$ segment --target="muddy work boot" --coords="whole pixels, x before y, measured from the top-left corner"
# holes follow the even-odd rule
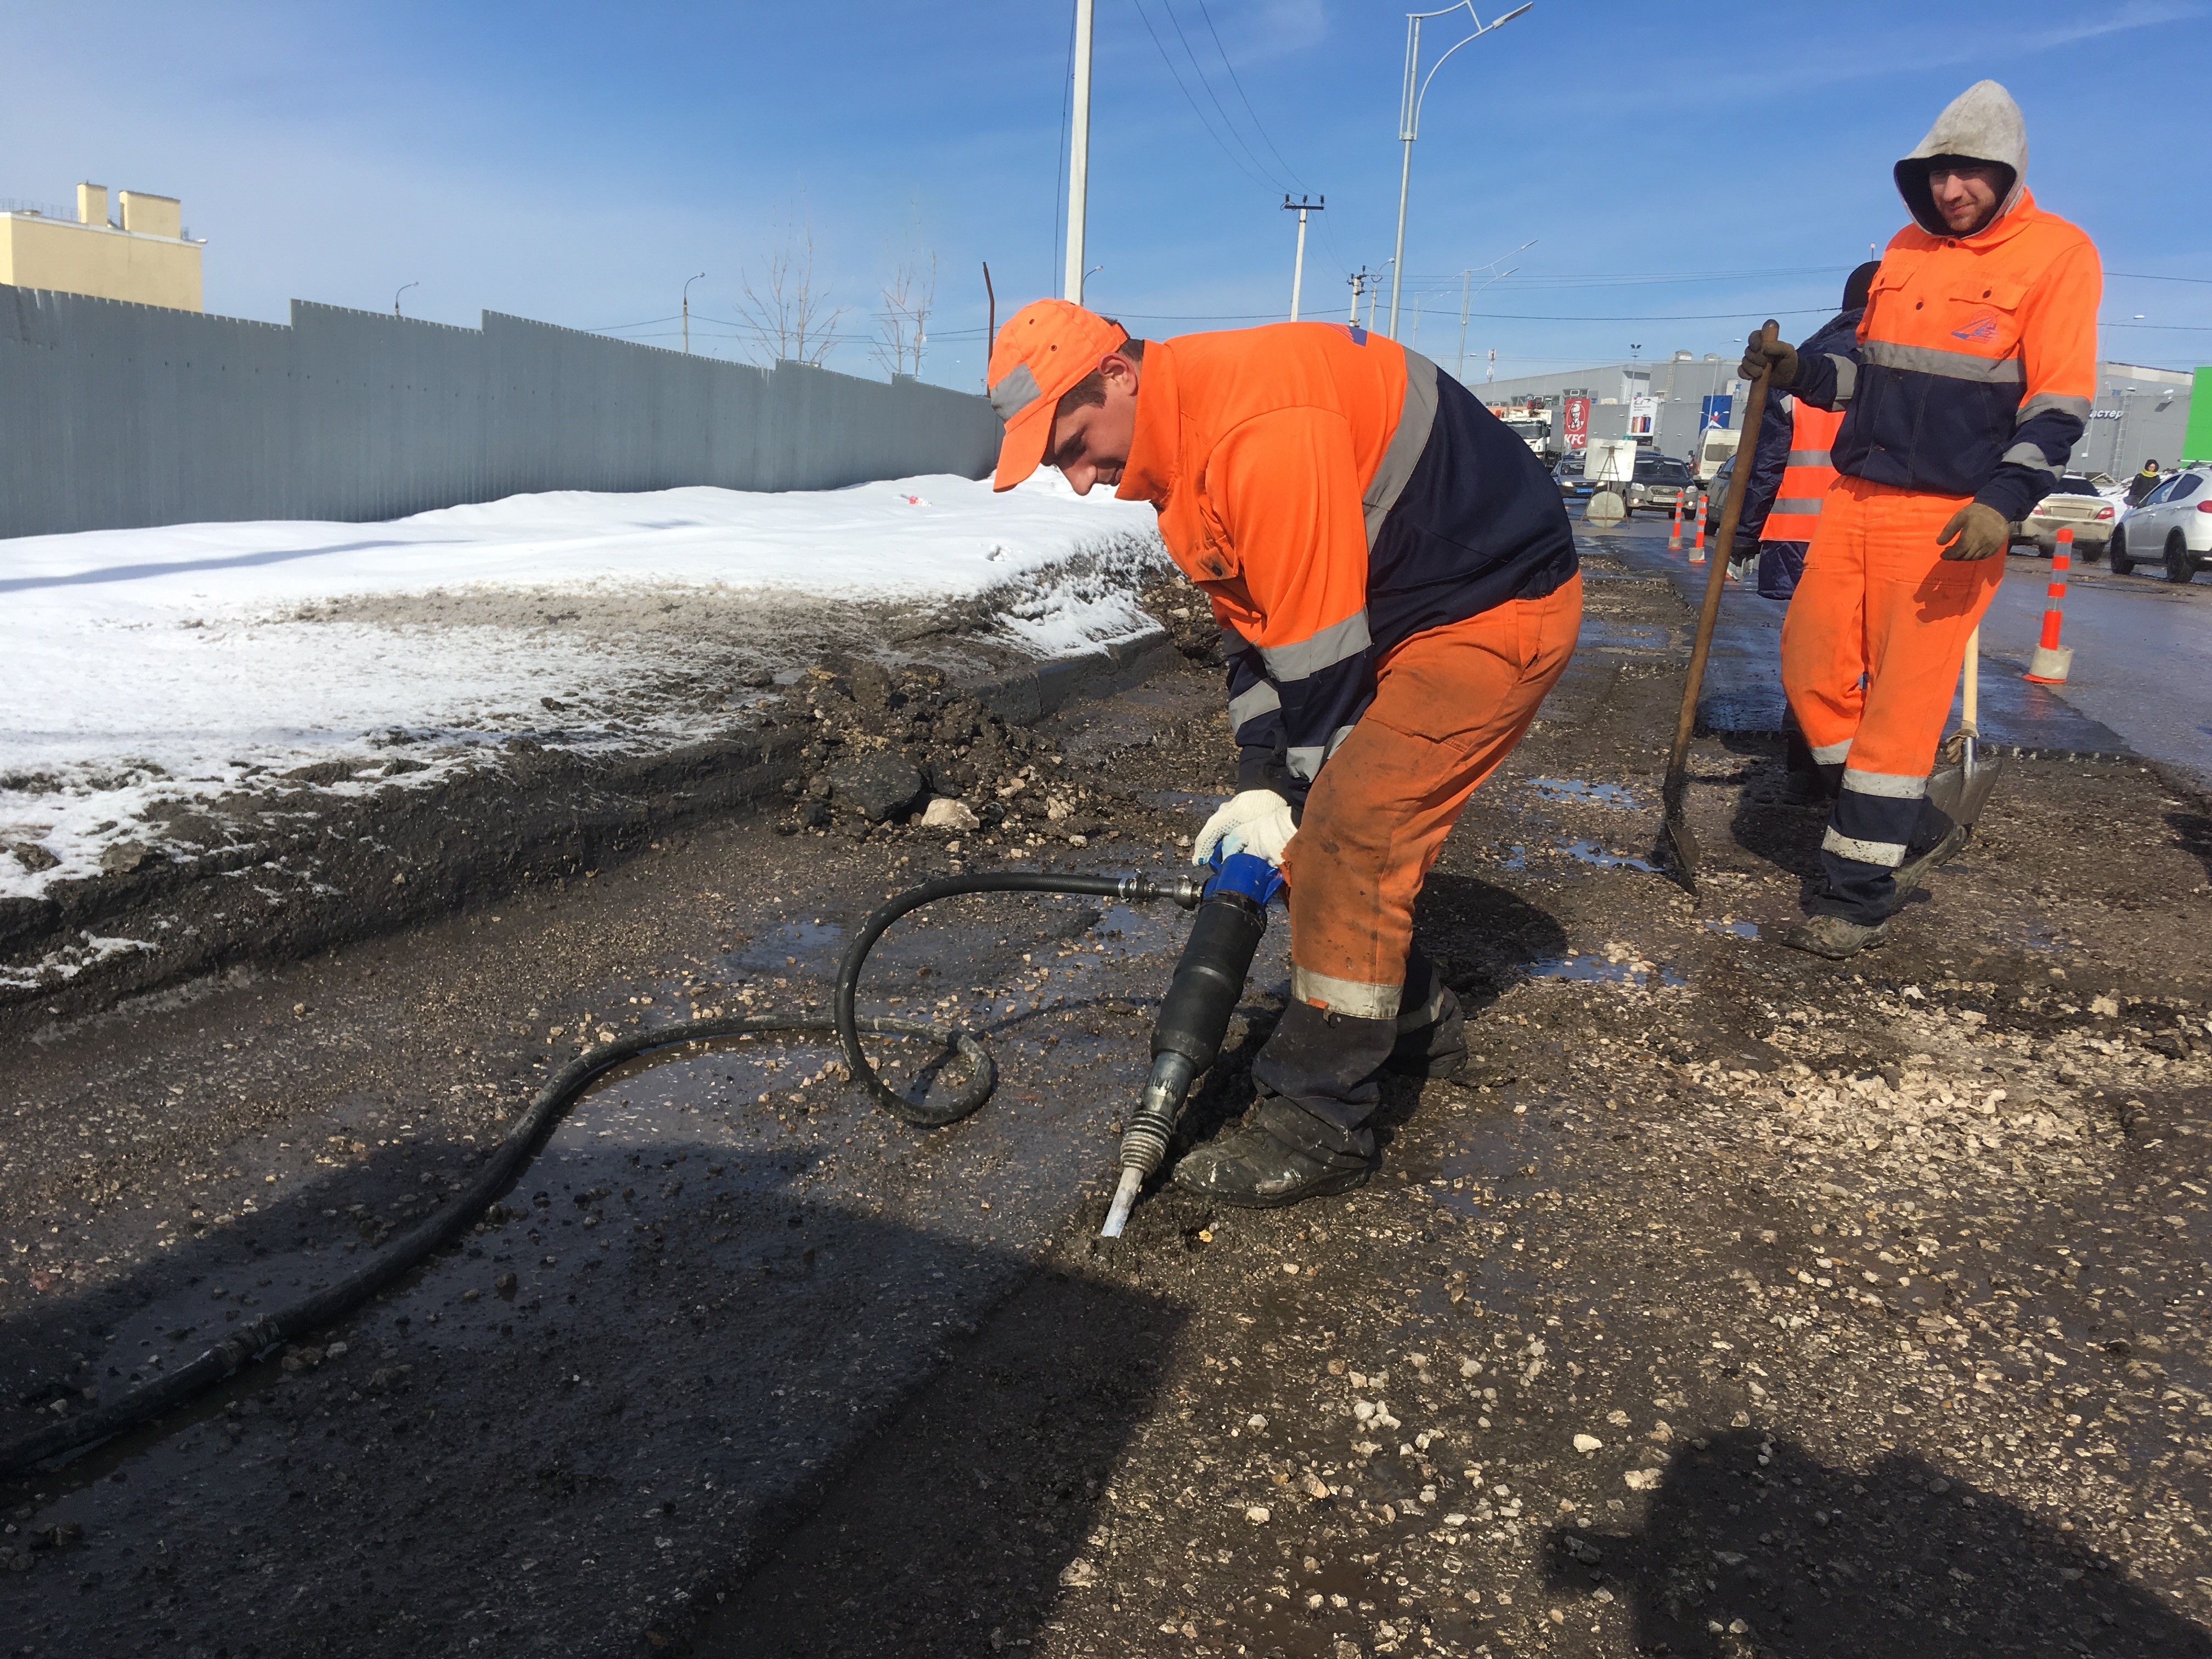
[[[1832,960],[1846,960],[1865,949],[1876,948],[1888,942],[1887,921],[1869,925],[1856,923],[1838,915],[1816,915],[1784,934],[1780,941],[1785,946]]]
[[[1462,1071],[1468,1055],[1463,1011],[1455,994],[1436,976],[1433,964],[1418,950],[1409,955],[1405,990],[1394,1044],[1383,1068],[1395,1075],[1435,1079],[1449,1079]]]
[[[1382,1101],[1377,1077],[1398,1036],[1395,1019],[1361,1018],[1329,1011],[1295,998],[1251,1066],[1261,1097],[1243,1127],[1192,1152],[1176,1166],[1175,1182],[1190,1191],[1237,1207],[1276,1207],[1358,1186],[1366,1180],[1376,1151],[1375,1135],[1364,1125]]]
[[[1176,1187],[1237,1208],[1283,1207],[1309,1198],[1340,1193],[1364,1183],[1370,1174],[1370,1159],[1352,1154],[1309,1152],[1286,1144],[1263,1127],[1248,1126],[1231,1130],[1188,1153],[1176,1166],[1173,1177]]]

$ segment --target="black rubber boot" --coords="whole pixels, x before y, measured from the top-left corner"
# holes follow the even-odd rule
[[[1439,1079],[1453,1077],[1464,1068],[1468,1054],[1463,1011],[1455,994],[1437,977],[1431,962],[1418,948],[1409,952],[1404,996],[1396,1024],[1397,1036],[1383,1067],[1395,1075]]]
[[[1315,1153],[1288,1145],[1261,1123],[1232,1129],[1188,1153],[1176,1166],[1173,1180],[1182,1189],[1239,1208],[1279,1208],[1306,1199],[1343,1192],[1366,1182],[1372,1159],[1345,1153]]]
[[[1373,1133],[1364,1126],[1381,1099],[1376,1077],[1397,1038],[1395,1019],[1370,1019],[1328,1012],[1294,1000],[1253,1064],[1253,1078],[1263,1094],[1246,1125],[1191,1152],[1177,1164],[1173,1179],[1187,1190],[1239,1207],[1277,1207],[1358,1186],[1367,1179],[1376,1150]]]

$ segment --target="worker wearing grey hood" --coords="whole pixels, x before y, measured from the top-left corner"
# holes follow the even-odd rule
[[[1809,920],[1784,942],[1837,959],[1883,941],[1889,915],[1911,889],[1897,873],[1915,849],[1914,877],[1954,849],[1963,838],[1923,810],[1926,783],[1969,640],[2001,581],[2011,530],[2054,485],[2091,412],[2101,274],[2096,251],[2082,230],[2038,207],[2027,186],[2025,118],[2004,87],[1984,79],[1954,99],[1893,175],[1912,222],[1886,248],[1851,349],[1798,351],[1765,329],[1755,331],[1741,370],[1818,407],[1844,411],[1831,451],[1838,476],[1826,496],[1782,635],[1784,690],[1818,764],[1840,771],[1836,807],[1822,846],[1826,880]]]

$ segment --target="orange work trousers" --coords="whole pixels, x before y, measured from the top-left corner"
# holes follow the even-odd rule
[[[1314,782],[1283,865],[1289,889],[1294,996],[1325,1009],[1364,1019],[1399,1016],[1417,895],[1470,794],[1516,746],[1572,654],[1582,613],[1582,580],[1579,573],[1547,596],[1506,602],[1464,621],[1420,632],[1389,649],[1378,665],[1376,696]]]
[[[1926,785],[1959,680],[1966,642],[2004,577],[2004,557],[1958,562],[1941,558],[1936,533],[1969,498],[1917,492],[1842,475],[1828,489],[1781,635],[1781,672],[1789,703],[1818,765],[1842,768],[1838,801],[1822,845],[1828,885],[1814,909],[1870,925],[1889,913],[1894,900],[1893,871],[1904,860],[1923,813]]]

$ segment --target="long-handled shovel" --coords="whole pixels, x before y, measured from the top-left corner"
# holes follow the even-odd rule
[[[1766,373],[1762,372],[1751,384],[1741,431],[1742,436],[1711,562],[1679,717],[1662,788],[1664,821],[1657,850],[1668,865],[1669,873],[1694,896],[1700,853],[1686,816],[1686,763],[1700,692],[1734,539],[1741,514],[1768,389]],[[1771,338],[1778,337],[1778,324],[1771,319],[1764,325]]]
[[[1949,822],[1936,845],[1900,867],[1896,875],[1896,898],[1900,904],[1909,896],[1921,876],[1950,860],[1966,846],[2003,765],[2000,759],[1982,760],[1978,753],[1978,712],[1979,625],[1969,635],[1962,671],[1961,724],[1939,750],[1939,763],[1929,777],[1926,792],[1929,803]]]

